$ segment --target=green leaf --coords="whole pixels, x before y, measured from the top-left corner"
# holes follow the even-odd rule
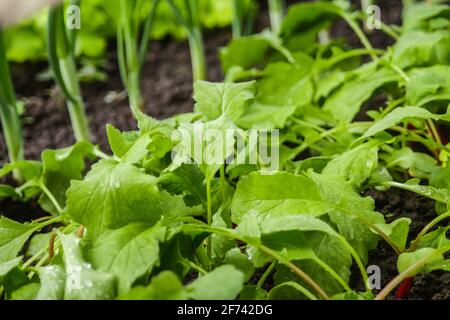
[[[449,120],[449,115],[439,115],[433,114],[427,110],[422,108],[414,107],[400,107],[395,109],[383,118],[379,120],[371,127],[370,127],[360,139],[365,139],[373,136],[380,132],[384,131],[391,128],[395,126],[404,120],[409,118],[428,119],[439,120],[444,119]]]
[[[449,229],[450,231],[450,226],[448,226],[444,228],[440,227],[436,230],[427,234],[422,238],[418,244],[416,244],[418,249],[427,248],[438,248],[450,245],[450,241],[447,237],[447,233]]]
[[[237,270],[240,270],[243,274],[244,276],[243,283],[247,283],[251,278],[255,272],[255,268],[252,263],[246,255],[241,252],[239,248],[234,248],[227,252],[224,262],[225,264],[234,266]]]
[[[43,164],[42,182],[55,197],[60,206],[64,207],[66,200],[66,192],[69,187],[72,180],[80,180],[85,166],[84,159],[93,155],[93,146],[88,142],[82,141],[71,147],[59,150],[47,150],[42,153],[42,166]],[[52,203],[44,193],[39,200],[40,205],[47,211],[54,214],[59,213]]]
[[[33,236],[28,246],[26,253],[28,256],[32,256],[36,254],[47,247],[49,245],[52,234],[51,232],[47,233],[40,233]]]
[[[0,263],[0,284],[1,282],[1,278],[2,278],[10,271],[19,265],[19,264],[22,260],[22,257],[19,257],[2,263]]]
[[[255,82],[235,83],[237,84],[227,83],[214,83],[203,81],[197,81],[194,87],[195,111],[204,115],[207,120],[214,120],[220,118],[223,114],[233,121],[235,121],[240,118],[247,108],[255,98],[256,92]]]
[[[410,191],[431,199],[435,200],[441,203],[448,204],[450,203],[450,191],[447,189],[439,189],[429,186],[424,185],[420,185],[414,180],[405,183],[391,182],[386,182],[385,185],[402,189]]]
[[[0,199],[3,198],[11,198],[20,199],[20,195],[21,194],[17,193],[16,189],[10,186],[6,185],[0,185]]]
[[[325,22],[329,22],[333,20],[337,17],[338,7],[331,3],[313,2],[315,3],[300,3],[290,6],[282,25],[281,34],[285,37],[290,37],[298,33],[302,33],[314,28],[315,25],[320,25]]]
[[[370,225],[384,224],[384,219],[383,215],[374,211],[375,207],[374,200],[369,197],[362,197],[347,183],[339,177],[328,175],[320,175],[310,171],[308,174],[318,187],[323,198],[326,202],[334,205],[334,210],[329,212],[329,216],[332,222],[337,225],[340,234],[344,236],[361,258],[363,262],[367,262],[368,256],[368,251],[376,248],[379,237],[371,230]]]
[[[66,277],[64,296],[66,300],[104,300],[114,298],[116,283],[114,276],[108,273],[94,270],[91,266],[84,261],[80,247],[79,245],[81,240],[74,235],[65,235],[60,233],[59,235],[64,252],[64,261]]]
[[[405,98],[407,103],[411,105],[422,105],[421,101],[425,101],[425,99],[430,96],[446,93],[450,93],[450,67],[448,66],[435,65],[431,67],[412,70],[409,75],[410,81],[406,83],[406,94]]]
[[[368,100],[377,89],[389,83],[396,82],[400,77],[393,71],[387,68],[383,68],[378,70],[374,69],[370,69],[365,72],[361,72],[359,76],[354,79],[346,81],[343,86],[334,92],[326,101],[323,107],[323,109],[332,113],[335,119],[346,122],[351,122],[360,110],[362,104]],[[363,66],[364,70],[368,67]]]
[[[116,229],[134,222],[141,222],[151,225],[156,223],[160,218],[162,213],[159,204],[159,192],[156,184],[158,180],[154,177],[146,174],[136,167],[128,163],[121,163],[111,160],[102,160],[93,166],[91,170],[83,181],[73,181],[67,193],[67,213],[77,222],[85,226],[94,238],[107,229]]]
[[[240,224],[243,217],[251,212],[256,212],[260,215],[273,216],[279,214],[301,214],[313,216],[319,216],[326,213],[331,208],[323,200],[318,189],[311,180],[305,177],[286,173],[278,173],[271,175],[265,175],[258,173],[253,173],[242,178],[238,183],[231,207],[233,222]]]
[[[386,160],[386,168],[399,167],[404,170],[409,170],[425,172],[426,174],[430,174],[438,168],[436,159],[429,155],[425,153],[415,152],[409,147],[405,147],[403,148],[394,150],[390,156]]]
[[[39,284],[35,283],[30,283],[14,291],[11,296],[11,300],[31,300],[35,299],[40,287]]]
[[[262,240],[265,245],[279,252],[291,261],[293,261],[305,272],[311,277],[328,293],[336,293],[341,292],[348,287],[351,272],[352,258],[348,249],[343,245],[343,241],[336,232],[326,233],[326,229],[315,231],[307,231],[293,227],[292,230],[279,232],[275,232],[270,234],[264,234]],[[285,280],[299,281],[299,279],[289,271],[283,272],[284,268],[279,268],[277,275],[277,281],[281,279]],[[299,282],[307,286],[307,283]]]
[[[126,294],[119,296],[119,300],[187,300],[187,294],[181,282],[173,272],[165,271],[152,278],[151,284],[147,287],[138,286],[133,288]]]
[[[107,132],[108,140],[110,147],[113,152],[117,157],[122,158],[132,146],[136,140],[136,133],[123,133],[108,123],[107,128]]]
[[[419,265],[419,268],[415,272],[411,272],[408,276],[412,277],[422,272],[430,272],[437,269],[440,269],[444,262],[443,256],[441,255],[434,256],[438,250],[434,248],[423,248],[413,252],[407,252],[400,255],[398,259],[397,266],[399,272],[402,273],[414,265],[425,259],[425,262]]]
[[[186,287],[189,298],[196,300],[232,300],[236,298],[241,290],[244,277],[241,271],[230,265],[224,265],[201,277]]]
[[[184,164],[173,171],[162,174],[159,178],[159,184],[173,195],[182,195],[186,205],[192,207],[201,204],[205,206],[206,202],[206,194],[205,177],[201,170],[195,164]]]
[[[142,160],[149,152],[147,148],[151,142],[150,134],[143,134],[139,136],[136,132],[132,132],[122,133],[111,125],[107,125],[107,130],[109,143],[114,154],[124,162],[132,163],[136,163]]]
[[[402,69],[413,67],[429,66],[435,64],[441,64],[448,65],[450,62],[449,51],[450,53],[450,37],[446,31],[429,33],[431,32],[412,31],[403,34],[398,40],[393,49],[393,63]]]
[[[276,105],[267,105],[256,102],[250,106],[241,118],[237,121],[237,125],[242,128],[249,129],[265,129],[267,130],[279,128],[284,128],[290,116],[294,114],[297,108],[295,105],[286,105],[282,106]]]
[[[313,85],[309,75],[313,62],[311,58],[305,54],[296,54],[300,64],[294,65],[284,62],[278,62],[269,64],[264,70],[262,78],[257,82],[258,92],[257,101],[249,107],[242,117],[236,122],[240,127],[247,128],[267,129],[284,128],[288,118],[294,114],[294,112],[303,106],[309,106],[313,96]]]
[[[0,217],[0,263],[4,263],[14,259],[20,251],[28,239],[37,229],[36,225],[26,224],[21,224],[14,221],[10,220],[5,217]]]
[[[92,263],[95,268],[115,275],[118,280],[119,294],[124,294],[130,289],[135,280],[144,275],[149,273],[159,262],[159,239],[163,240],[165,230],[158,225],[152,228],[142,224],[131,224],[120,229],[103,232],[95,241],[89,255]]]
[[[64,295],[66,278],[66,274],[63,267],[56,265],[50,265],[39,269],[39,276],[41,285],[36,297],[36,300],[60,300],[64,299]]]
[[[268,54],[271,49],[276,51],[283,55],[289,63],[294,63],[294,59],[288,49],[285,48],[281,39],[277,35],[267,30],[258,34],[235,39],[226,47],[220,51],[220,56],[224,72],[227,73],[234,67],[239,67],[244,70],[260,64]]]
[[[407,218],[400,218],[390,224],[377,224],[376,226],[381,230],[387,235],[388,235],[392,242],[396,244],[399,249],[403,251],[405,248],[409,232],[409,227],[411,223],[411,219]]]
[[[378,165],[378,147],[373,143],[368,143],[359,146],[336,157],[328,163],[322,172],[324,174],[336,175],[341,177],[356,187],[360,187],[371,175],[376,169]]]
[[[313,85],[309,75],[314,62],[310,56],[299,52],[296,56],[300,63],[294,65],[284,62],[277,62],[269,64],[264,70],[262,77],[257,83],[258,91],[258,100],[261,104],[270,105],[276,105],[281,107],[289,105],[294,105],[298,108],[302,106],[309,106],[313,96]]]
[[[278,285],[271,289],[267,297],[268,300],[302,300],[306,298],[313,300],[317,300],[317,298],[307,289],[298,283],[293,281],[289,281]]]
[[[353,291],[352,292],[348,292],[336,295],[331,298],[334,300],[345,301],[368,300],[373,300],[374,298],[373,294],[369,292],[361,293]]]
[[[40,162],[34,161],[15,161],[17,162],[5,164],[0,170],[0,177],[4,177],[10,173],[15,170],[20,170],[21,173],[26,181],[41,177],[42,171],[42,166]]]
[[[266,300],[267,294],[267,293],[264,289],[260,288],[259,288],[255,285],[246,285],[248,286],[244,286],[239,296],[240,301],[241,300],[248,300],[246,301],[253,300]]]
[[[450,8],[446,5],[435,4],[431,5],[427,3],[416,3],[406,8],[403,17],[403,30],[408,31],[418,29],[428,31],[427,25],[431,19],[440,16],[447,17],[447,20],[450,15]]]
[[[230,143],[235,140],[235,134],[238,129],[234,123],[225,116],[223,116],[218,119],[204,123],[198,122],[191,124],[182,124],[178,129],[178,143],[174,148],[172,154],[172,163],[167,170],[172,171],[184,164],[197,164],[205,176],[205,179],[211,181],[214,177],[216,173],[225,162],[228,157],[234,153],[234,143]]]

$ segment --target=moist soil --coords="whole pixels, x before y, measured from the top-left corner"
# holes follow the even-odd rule
[[[42,151],[46,149],[55,149],[70,146],[75,142],[72,132],[66,107],[58,91],[51,82],[38,81],[35,75],[47,69],[46,63],[28,63],[12,66],[13,79],[18,97],[25,105],[24,120],[25,158],[38,160]],[[163,119],[179,113],[193,111],[192,80],[189,49],[185,41],[178,42],[168,39],[164,40],[152,42],[142,75],[142,94],[145,101],[145,112],[156,118]],[[84,83],[82,89],[91,128],[93,141],[105,151],[109,151],[105,128],[106,124],[111,124],[123,131],[136,129],[136,124],[131,114],[118,71],[115,47],[112,44],[104,64],[104,70],[108,75],[108,81]],[[417,235],[424,226],[434,218],[434,202],[406,191],[398,190],[390,190],[384,193],[372,190],[366,193],[375,199],[377,210],[393,218],[408,217],[412,219],[411,238]],[[434,272],[427,275],[416,276],[407,299],[419,299],[450,300],[450,273]],[[220,48],[226,45],[231,38],[231,32],[226,29],[208,30],[205,35],[208,69],[208,81],[222,81],[223,77],[218,56]],[[33,220],[45,214],[35,202],[24,203],[7,200],[0,200],[0,209],[2,214],[21,222]],[[383,286],[397,275],[395,255],[388,246],[380,241],[380,246],[370,254],[370,264],[378,265],[382,271],[382,282]],[[378,0],[377,4],[381,7],[382,19],[385,23],[401,25],[401,0]],[[339,21],[333,26],[331,35],[336,38],[345,38],[350,47],[361,47],[359,40],[343,21]],[[386,48],[394,41],[380,31],[373,31],[368,37],[375,48]],[[267,27],[269,22],[267,17],[265,5],[262,3],[262,13],[256,22],[258,31]],[[6,146],[0,133],[0,168],[7,160]],[[378,96],[375,100],[368,104],[368,108],[383,101]],[[356,287],[361,286],[356,277],[351,282]],[[354,1],[356,6],[360,1]],[[287,1],[293,3],[300,1]]]

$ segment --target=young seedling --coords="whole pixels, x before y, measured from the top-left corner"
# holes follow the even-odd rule
[[[269,6],[269,11],[270,19],[272,30],[274,33],[278,34],[281,28],[282,23],[284,15],[285,5],[284,0],[268,0]]]
[[[10,162],[13,163],[17,161],[23,160],[24,156],[23,145],[23,136],[21,123],[17,108],[17,103],[13,87],[7,60],[5,47],[2,30],[0,28],[0,118],[6,142]],[[15,171],[14,176],[16,180],[20,180],[20,173]]]
[[[239,38],[242,36],[246,36],[252,33],[254,18],[257,11],[257,7],[256,3],[252,0],[233,0],[232,3],[233,13],[232,26],[233,38]]]
[[[123,83],[128,93],[130,104],[132,110],[143,110],[143,100],[140,87],[140,77],[142,68],[148,48],[149,35],[153,25],[157,8],[161,0],[153,0],[150,13],[147,16],[142,27],[140,13],[145,2],[141,0],[134,1],[120,0],[120,4],[121,12],[119,25],[117,33],[118,53],[119,68]]]
[[[74,55],[74,49],[76,37],[76,30],[68,30],[65,25],[64,5],[58,5],[50,8],[48,19],[48,37],[47,41],[49,61],[55,80],[66,100],[75,137],[77,141],[90,141],[90,134],[87,117],[79,83]]]
[[[177,5],[173,0],[168,0],[168,3],[173,13],[178,24],[180,24],[185,30],[188,36],[190,48],[194,82],[198,80],[204,80],[206,77],[206,62],[203,38],[201,31],[199,12],[198,5],[198,0],[184,0],[184,4],[182,7]]]

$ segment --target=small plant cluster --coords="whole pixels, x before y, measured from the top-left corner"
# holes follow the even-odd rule
[[[295,299],[381,300],[388,298],[414,276],[438,270],[450,271],[449,253],[450,181],[448,127],[450,120],[450,7],[438,1],[432,3],[404,1],[403,26],[380,25],[396,42],[386,50],[374,49],[360,24],[366,19],[365,13],[351,10],[347,1],[298,3],[289,7],[285,16],[282,2],[270,1],[272,28],[256,35],[251,33],[252,1],[234,1],[233,41],[221,51],[221,60],[226,79],[221,84],[203,81],[206,71],[199,53],[203,50],[196,1],[184,1],[184,10],[179,10],[177,1],[168,1],[178,22],[187,32],[192,49],[195,110],[160,121],[143,114],[139,88],[139,76],[153,15],[143,21],[135,17],[137,1],[121,1],[123,15],[117,33],[122,79],[130,95],[130,102],[139,130],[125,133],[108,124],[107,131],[112,155],[105,154],[83,134],[84,123],[80,121],[77,144],[64,149],[43,151],[41,161],[24,161],[21,141],[13,141],[22,135],[14,94],[5,57],[0,56],[0,101],[3,128],[12,160],[0,170],[0,178],[13,173],[20,186],[0,185],[0,196],[27,202],[35,199],[49,215],[23,225],[5,217],[0,218],[0,291],[4,299]],[[254,130],[278,130],[279,171],[268,173],[264,162],[230,164],[225,160],[236,151],[234,144],[224,150],[221,163],[210,164],[197,158],[189,163],[182,158],[193,147],[182,139],[174,139],[174,132],[181,129],[189,133],[206,155],[211,152],[212,139],[196,139],[195,125],[199,124],[222,133],[232,128],[244,133]],[[49,17],[49,61],[74,119],[83,110],[74,69],[74,35],[61,27],[61,7],[51,9]],[[393,217],[376,211],[374,200],[363,193],[371,189],[387,192],[393,188],[404,189],[435,201],[435,217],[417,234],[410,232],[411,219]],[[398,272],[381,291],[374,292],[366,269],[371,263],[368,254],[386,242],[397,261]],[[360,40],[362,48],[351,49],[343,42],[322,36],[339,19],[344,20]],[[380,93],[387,99],[367,112],[367,103]],[[360,280],[361,286],[355,286],[351,278]]]

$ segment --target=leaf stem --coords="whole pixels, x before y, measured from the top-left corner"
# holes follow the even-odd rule
[[[353,291],[352,290],[349,286],[344,280],[336,271],[323,261],[320,259],[318,258],[314,260],[314,261],[333,277],[336,281],[338,281],[340,285],[344,288],[345,291],[349,292]]]
[[[199,28],[194,28],[189,35],[189,42],[192,64],[193,78],[194,82],[201,80],[206,80],[206,63],[205,52],[202,34]]]
[[[285,5],[283,0],[268,0],[269,8],[269,12],[272,31],[276,34],[280,32],[284,14],[284,9]]]
[[[259,289],[262,288],[262,287],[266,281],[268,277],[269,277],[276,265],[276,261],[273,261],[268,267],[265,271],[261,277],[258,281],[256,286],[258,290]]]
[[[445,219],[450,217],[450,211],[448,212],[440,215],[430,222],[419,234],[414,241],[412,241],[411,247],[408,251],[412,252],[416,250],[418,245],[424,236],[436,225]]]
[[[293,263],[275,251],[261,244],[258,248],[263,252],[269,256],[281,262],[287,266],[299,277],[305,281],[320,297],[326,300],[330,300],[330,298],[320,286],[307,274]]]
[[[205,274],[207,274],[207,271],[203,269],[203,268],[189,260],[184,259],[183,262],[187,266],[204,275]]]
[[[231,231],[223,228],[213,227],[203,224],[194,225],[193,223],[188,225],[184,225],[185,231],[199,231],[218,234],[228,237],[232,239],[247,243],[253,246],[261,251],[273,259],[278,261],[284,264],[294,273],[300,278],[310,285],[316,292],[320,296],[324,299],[329,300],[330,298],[318,284],[308,275],[304,272],[297,266],[291,262],[286,258],[279,254],[275,251],[259,243],[250,242],[242,237]]]
[[[42,181],[40,181],[39,184],[39,186],[44,193],[49,199],[55,207],[57,210],[59,214],[61,214],[63,210],[53,194],[52,193]]]
[[[207,177],[206,179],[206,183],[207,203],[207,222],[210,227],[212,224],[212,209],[211,188],[211,181],[209,177]],[[212,236],[210,235],[207,241],[207,255],[210,261],[212,261]]]
[[[423,258],[412,265],[397,276],[390,282],[386,286],[376,297],[375,300],[382,300],[386,299],[391,292],[401,283],[407,278],[413,274],[421,269],[428,261],[433,259],[438,256],[443,254],[450,250],[450,245],[449,245],[442,248],[438,249],[429,255]]]
[[[347,13],[343,11],[339,10],[341,16],[355,33],[365,48],[373,52],[374,49],[370,42],[362,30],[358,25],[356,21]],[[373,53],[371,53],[371,58],[372,56],[373,61],[378,61],[378,57]]]
[[[6,54],[6,50],[3,37],[3,32],[0,27],[0,122],[2,126],[8,153],[9,161],[13,163],[24,159],[23,140],[22,124],[21,123],[17,108],[17,103],[12,82],[9,68]],[[13,175],[16,181],[21,182],[22,178],[19,170],[14,170]]]

